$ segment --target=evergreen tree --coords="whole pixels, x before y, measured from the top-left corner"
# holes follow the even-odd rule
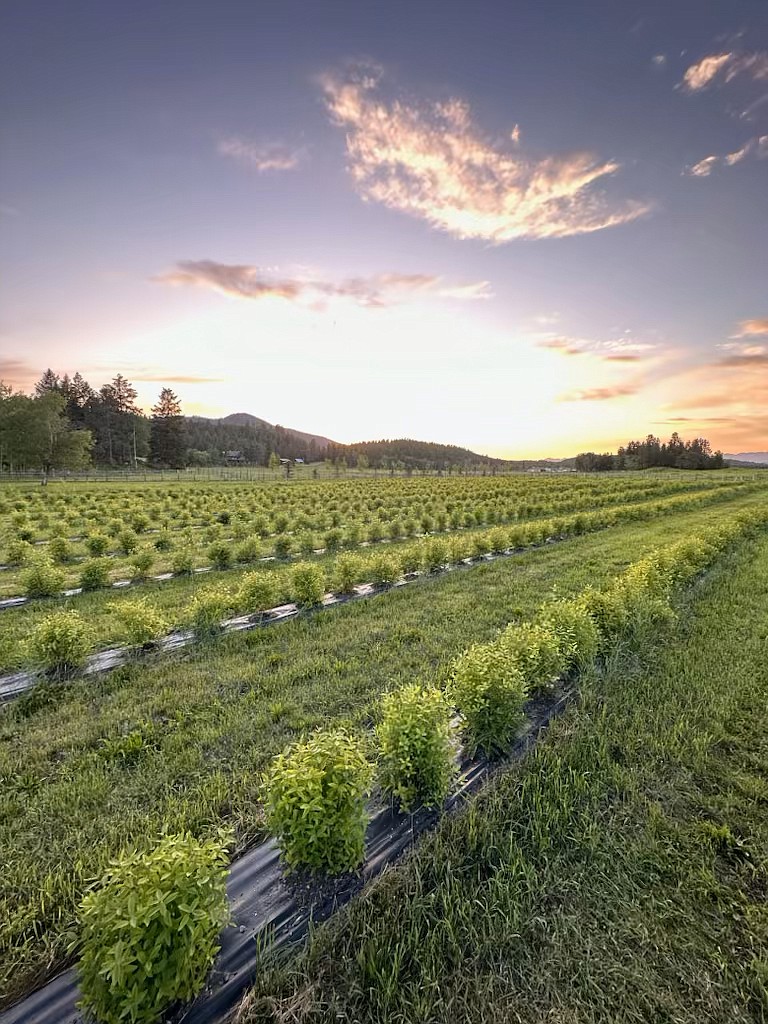
[[[184,425],[179,399],[170,388],[162,388],[157,405],[153,407],[150,432],[150,457],[153,464],[173,468],[181,468],[185,465],[186,443]]]

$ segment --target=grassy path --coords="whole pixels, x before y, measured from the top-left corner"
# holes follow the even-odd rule
[[[404,864],[387,875],[318,937],[304,958],[264,976],[239,1019],[253,1023],[271,1020],[375,1022],[379,1024],[550,1022],[650,1022],[746,1024],[767,1019],[768,1007],[768,539],[762,538],[734,553],[689,595],[678,626],[662,644],[649,643],[639,658],[628,652],[603,675],[585,681],[583,703],[556,725],[531,758],[503,774],[461,815],[448,821]]]
[[[444,678],[452,658],[471,642],[487,638],[513,618],[529,616],[556,588],[563,594],[612,575],[648,550],[734,513],[730,504],[609,530],[411,586],[376,598],[296,620],[281,627],[228,638],[178,657],[123,668],[97,680],[80,681],[59,689],[40,688],[0,714],[0,917],[0,994],[8,1000],[61,961],[65,935],[84,886],[101,872],[107,860],[126,844],[145,844],[163,827],[202,834],[225,818],[235,824],[244,845],[260,833],[259,775],[272,757],[301,732],[326,723],[369,724],[380,692],[415,678]]]

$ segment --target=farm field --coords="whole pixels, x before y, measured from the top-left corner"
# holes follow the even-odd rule
[[[316,563],[325,590],[349,590],[355,584],[384,581],[408,572],[508,548],[524,547],[629,521],[721,502],[761,490],[760,474],[713,475],[672,473],[602,482],[576,477],[559,481],[526,477],[459,480],[372,481],[257,488],[255,497],[242,490],[184,489],[178,504],[195,505],[196,525],[169,527],[167,487],[138,496],[105,495],[122,510],[122,518],[113,520],[112,531],[124,547],[138,542],[137,524],[145,536],[144,562],[131,565],[110,551],[107,532],[86,533],[104,552],[79,565],[78,573],[89,575],[86,590],[65,598],[60,588],[82,580],[66,577],[73,569],[50,556],[59,540],[73,559],[74,541],[55,536],[56,529],[86,530],[90,517],[63,514],[61,497],[54,498],[56,512],[33,511],[45,499],[27,489],[5,498],[14,524],[6,527],[6,550],[27,564],[0,573],[3,592],[51,594],[1,611],[3,628],[0,644],[0,673],[29,665],[28,635],[56,607],[71,607],[86,617],[97,648],[129,642],[122,608],[138,596],[149,602],[167,630],[193,625],[195,596],[219,587],[221,610],[229,614],[255,613],[298,598],[288,566],[297,561]],[[243,587],[254,569],[271,575],[259,604],[252,587]],[[158,553],[145,545],[150,522],[160,522],[154,544],[162,543],[161,564],[155,564]],[[109,587],[109,581],[134,577],[135,585],[123,590]],[[180,570],[161,582],[148,576],[150,570]],[[308,523],[328,527],[323,534],[302,530]],[[274,502],[284,496],[286,511],[275,511]],[[89,489],[84,491],[84,502],[98,502]]]
[[[371,725],[380,694],[414,679],[444,683],[451,660],[471,643],[488,639],[502,626],[534,612],[554,591],[564,596],[609,577],[653,548],[731,518],[737,510],[765,506],[765,493],[759,475],[726,475],[723,499],[689,507],[682,501],[640,521],[628,518],[598,532],[575,535],[559,543],[522,551],[512,558],[421,579],[408,587],[249,634],[213,639],[178,656],[149,658],[97,678],[73,679],[63,685],[43,684],[0,713],[0,856],[5,867],[0,884],[0,989],[7,1003],[62,966],[77,904],[86,886],[102,872],[108,860],[126,846],[146,847],[160,830],[189,830],[204,837],[224,821],[235,826],[239,850],[264,834],[259,775],[289,742],[319,725],[345,725],[358,731]],[[99,603],[113,600],[106,590],[73,599],[89,618],[97,618]],[[2,621],[28,623],[32,607],[3,613]],[[647,479],[663,487],[676,484],[684,474],[661,474]],[[603,482],[577,478],[559,483],[567,494],[570,483],[599,488]],[[528,479],[468,482],[512,488]],[[157,586],[158,595],[186,582],[177,580]],[[667,500],[690,497],[683,482],[683,494],[667,493]],[[467,481],[431,481],[438,487]],[[181,604],[191,596],[188,590],[175,598]]]
[[[765,896],[768,879],[768,673],[765,655],[768,626],[768,538],[763,534],[734,551],[679,602],[679,621],[662,641],[620,654],[605,670],[582,680],[580,701],[550,731],[531,756],[498,775],[469,807],[443,823],[407,860],[381,878],[318,934],[304,956],[262,974],[237,1018],[241,1024],[281,1020],[371,1022],[386,1024],[418,1022],[599,1021],[752,1022],[764,1019],[768,1005],[768,919]]]

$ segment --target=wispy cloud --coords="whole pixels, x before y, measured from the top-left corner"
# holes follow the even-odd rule
[[[683,173],[697,177],[708,177],[717,165],[720,158],[716,155],[710,155],[691,166],[685,169]]]
[[[594,189],[595,184],[615,174],[621,166],[614,160],[603,160],[586,153],[536,158],[521,154],[519,126],[512,131],[512,147],[490,141],[474,123],[468,104],[459,99],[419,105],[399,100],[386,101],[381,95],[381,70],[376,68],[364,68],[344,76],[324,74],[320,81],[331,117],[345,131],[350,173],[362,197],[425,220],[432,226],[463,239],[482,239],[496,243],[514,240],[562,237],[591,232],[633,221],[650,210],[648,202],[614,201]]]
[[[683,77],[682,84],[683,88],[690,92],[696,92],[706,88],[717,79],[729,82],[738,75],[746,74],[754,80],[768,79],[768,53],[763,52],[749,53],[724,52],[723,53],[707,55],[698,62],[688,67]]]
[[[739,149],[721,156],[716,154],[710,155],[691,166],[684,169],[683,174],[699,177],[708,177],[716,167],[725,166],[730,167],[739,163],[752,154],[760,160],[768,156],[768,136],[754,136],[746,141]]]
[[[39,366],[34,366],[25,360],[8,357],[0,357],[0,381],[17,388],[25,387],[39,379],[41,371]]]
[[[221,383],[227,379],[223,377],[218,377],[195,375],[188,375],[172,373],[164,374],[160,372],[129,372],[129,376],[134,380],[140,382],[155,382],[165,384],[185,384],[189,385],[209,383]]]
[[[288,171],[296,168],[306,158],[306,149],[302,147],[292,147],[280,142],[259,143],[237,136],[231,136],[219,141],[217,150],[220,155],[232,158],[249,166],[259,172],[276,171]]]
[[[612,339],[605,341],[594,341],[566,336],[547,337],[537,342],[537,347],[557,351],[567,356],[576,356],[589,355],[608,362],[625,363],[636,363],[652,357],[657,353],[659,345],[637,341],[627,338]]]
[[[606,401],[634,395],[639,392],[639,386],[631,384],[618,385],[578,390],[561,395],[557,400],[561,402]]]
[[[768,335],[768,317],[762,318],[749,319],[739,322],[738,330],[734,337],[738,338],[758,335]]]
[[[292,302],[307,301],[315,307],[332,298],[348,299],[361,306],[372,308],[394,305],[418,295],[460,300],[471,300],[491,297],[488,281],[469,282],[453,285],[447,284],[437,275],[388,272],[366,277],[351,277],[335,281],[309,277],[283,277],[254,265],[225,264],[209,260],[179,261],[173,268],[157,276],[153,280],[166,284],[209,288],[229,296],[254,300],[276,298]]]

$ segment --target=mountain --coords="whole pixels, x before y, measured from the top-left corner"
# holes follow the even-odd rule
[[[233,413],[215,422],[237,426],[250,426],[263,429],[265,428],[283,430],[309,444],[313,442],[319,450],[335,443],[330,438],[305,432],[291,428],[284,428],[278,425],[271,424],[248,413]]]
[[[768,452],[765,451],[761,452],[751,452],[736,454],[725,454],[724,459],[733,462],[755,464],[764,465],[768,465]]]

